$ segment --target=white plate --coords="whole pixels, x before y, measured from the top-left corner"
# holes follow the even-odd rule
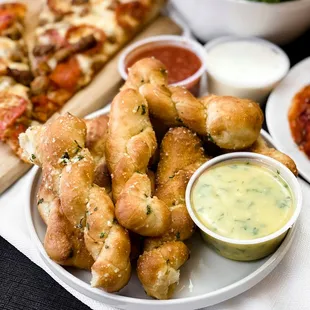
[[[159,301],[147,297],[134,272],[129,284],[117,294],[110,294],[98,289],[92,288],[89,284],[91,276],[90,272],[71,268],[65,268],[52,261],[47,255],[44,249],[43,244],[46,227],[39,215],[37,208],[36,196],[41,176],[41,169],[34,167],[31,172],[32,176],[29,185],[29,194],[26,211],[26,218],[33,242],[46,265],[54,275],[79,292],[95,300],[120,308],[134,310],[144,310],[163,309],[176,310],[197,309],[216,304],[233,297],[251,288],[269,274],[280,262],[288,250],[293,240],[295,232],[295,226],[291,229],[282,244],[274,254],[264,259],[253,262],[238,262],[226,259],[220,256],[205,244],[197,232],[187,243],[191,251],[191,258],[182,269],[180,283],[174,295],[174,299]],[[94,117],[108,112],[110,107],[106,107],[90,115]],[[262,136],[272,145],[271,137],[262,130]]]
[[[266,110],[266,119],[268,128],[277,148],[292,157],[296,163],[300,174],[310,183],[310,161],[305,154],[301,151],[295,143],[291,135],[288,119],[288,113],[292,100],[296,93],[300,91],[305,86],[310,83],[310,57],[309,57],[299,63],[292,68],[288,74],[274,90],[268,98]]]

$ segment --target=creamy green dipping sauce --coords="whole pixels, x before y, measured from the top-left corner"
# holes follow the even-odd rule
[[[240,240],[246,240],[260,238],[271,234],[284,226],[289,220],[294,212],[294,207],[292,194],[288,185],[281,176],[279,171],[275,172],[254,162],[232,161],[228,161],[214,166],[207,170],[198,178],[193,187],[191,195],[191,200],[194,211],[199,220],[209,229],[224,237]]]

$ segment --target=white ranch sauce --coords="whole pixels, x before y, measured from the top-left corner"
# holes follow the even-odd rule
[[[282,77],[287,68],[287,60],[279,51],[266,44],[256,41],[237,40],[239,41],[230,41],[218,44],[210,49],[207,54],[207,59],[208,69],[214,77],[225,83],[241,87],[257,87],[272,83]]]

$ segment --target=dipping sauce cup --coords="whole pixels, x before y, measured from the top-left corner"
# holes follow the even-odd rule
[[[141,40],[127,47],[122,54],[119,60],[118,67],[120,74],[125,81],[128,76],[128,68],[132,66],[137,61],[143,58],[150,57],[154,57],[163,62],[168,71],[168,81],[170,86],[181,86],[185,87],[192,92],[195,96],[199,96],[201,80],[205,72],[205,51],[202,45],[195,41],[185,37],[170,35],[165,35],[161,36],[156,36]]]
[[[202,165],[192,176],[187,186],[186,193],[186,206],[191,217],[200,230],[203,238],[218,254],[230,259],[240,261],[250,261],[260,259],[274,252],[279,246],[289,230],[295,223],[300,213],[302,204],[302,191],[297,179],[289,169],[281,163],[273,159],[263,155],[245,152],[237,152],[216,157]]]
[[[205,45],[206,55],[206,64],[208,80],[208,92],[217,95],[228,95],[243,98],[251,99],[262,104],[272,90],[282,79],[288,72],[290,65],[289,59],[282,49],[268,41],[254,37],[240,37],[229,36],[218,38],[210,41]]]

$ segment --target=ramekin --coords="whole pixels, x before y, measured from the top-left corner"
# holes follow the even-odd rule
[[[123,51],[119,59],[118,64],[118,70],[121,76],[126,81],[128,77],[126,70],[126,64],[129,58],[135,53],[151,46],[165,45],[169,45],[178,46],[185,48],[191,51],[197,55],[201,62],[201,67],[193,75],[189,77],[184,80],[171,84],[171,86],[181,86],[185,87],[191,91],[194,95],[198,95],[200,90],[200,85],[202,78],[205,73],[205,50],[202,45],[195,41],[187,37],[174,35],[161,35],[147,38],[130,45]]]
[[[212,159],[201,166],[192,176],[187,186],[186,193],[186,203],[187,209],[191,217],[200,230],[203,238],[218,254],[230,259],[240,261],[250,261],[262,258],[274,252],[279,246],[289,230],[296,222],[300,213],[302,205],[302,193],[300,185],[297,179],[289,169],[281,163],[269,157],[255,153],[243,152],[237,152],[219,156]],[[271,234],[260,238],[249,240],[240,240],[224,237],[210,230],[199,220],[194,211],[191,202],[191,194],[193,186],[198,177],[206,170],[219,163],[234,160],[254,161],[270,169],[275,172],[279,172],[283,179],[286,181],[290,188],[292,193],[295,210],[288,222],[278,230]]]
[[[206,63],[208,82],[208,91],[213,94],[220,95],[229,95],[242,98],[246,98],[251,99],[261,104],[263,104],[269,94],[277,85],[283,78],[288,72],[290,67],[290,62],[288,57],[282,49],[276,45],[266,40],[254,37],[225,36],[214,39],[210,41],[204,46],[206,54]],[[241,41],[256,42],[263,45],[267,46],[274,50],[284,59],[285,65],[280,75],[276,79],[272,80],[268,80],[268,76],[266,76],[266,81],[256,85],[247,86],[236,83],[229,83],[216,76],[216,75],[212,70],[209,64],[208,55],[212,48],[227,42],[233,42],[236,41]]]

